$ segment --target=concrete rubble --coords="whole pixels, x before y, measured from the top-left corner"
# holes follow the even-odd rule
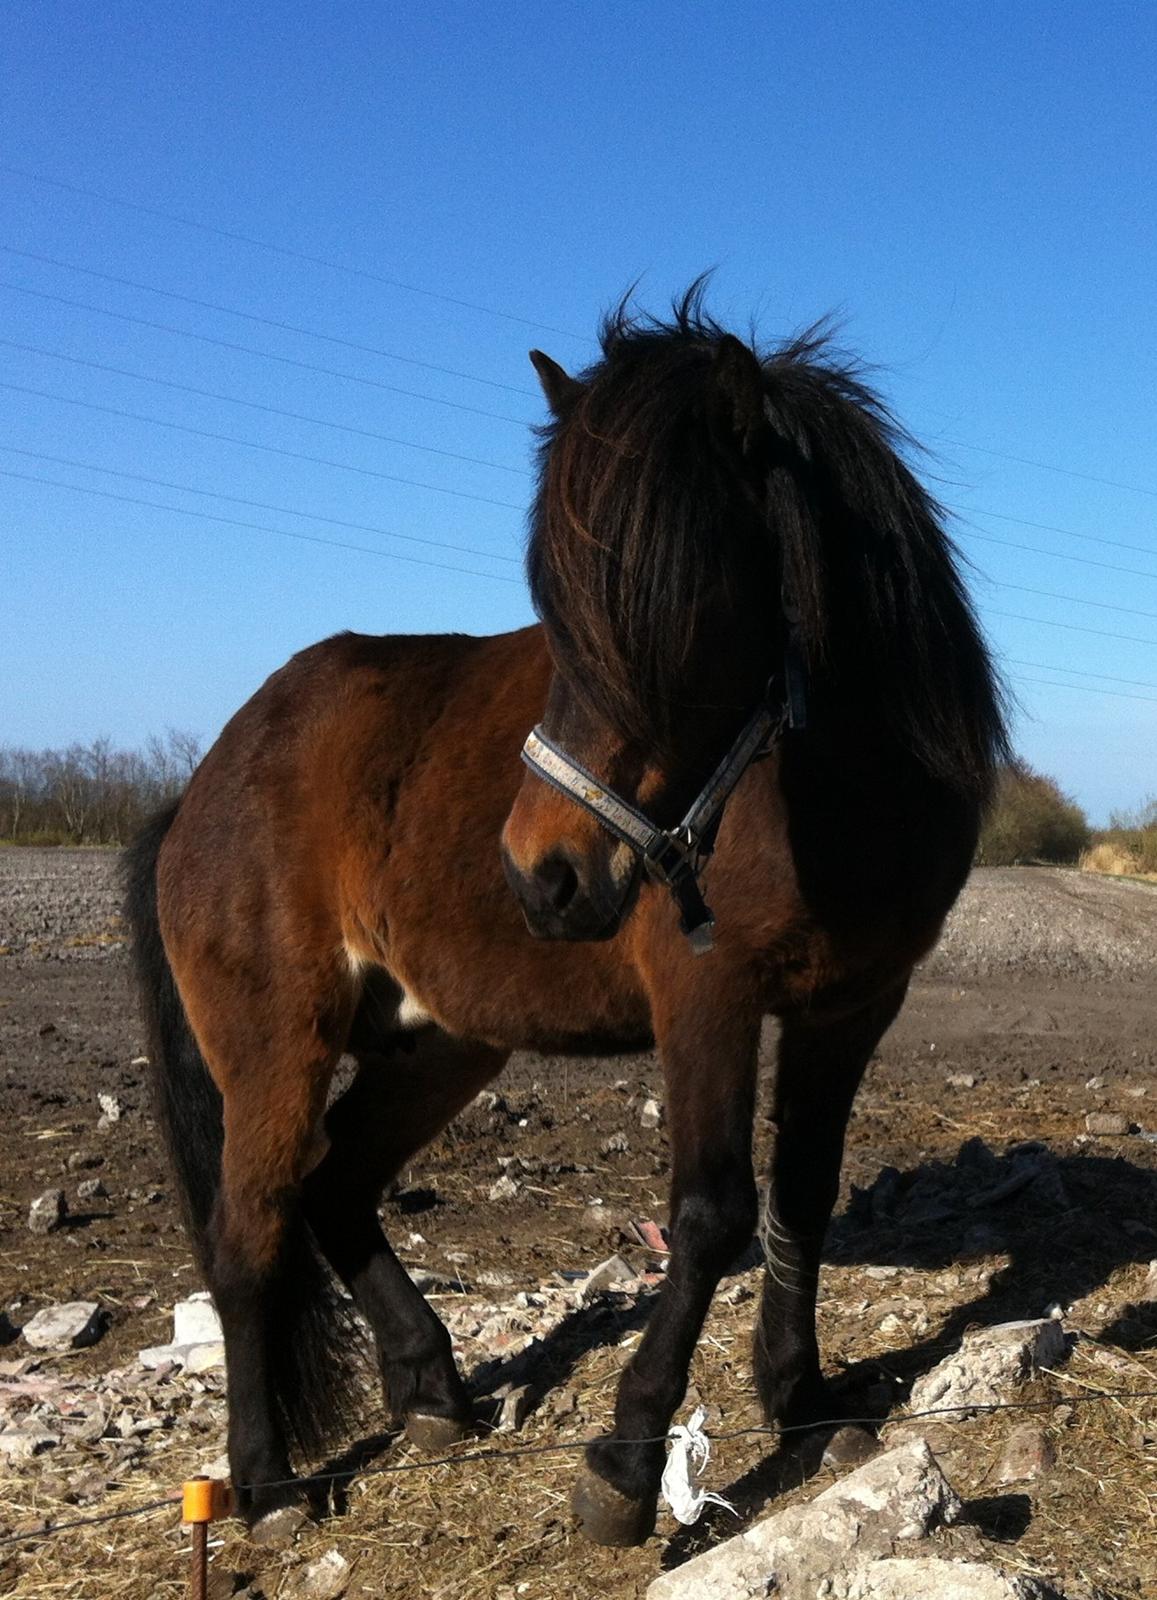
[[[643,1128],[652,1130],[660,1127],[664,1119],[663,1105],[655,1098],[648,1098],[644,1101],[640,1114],[640,1121]]]
[[[140,1351],[138,1359],[144,1368],[155,1370],[171,1365],[182,1367],[189,1374],[202,1373],[224,1365],[224,1350],[223,1335],[219,1319],[207,1292],[201,1291],[176,1304],[174,1308],[174,1329],[172,1341],[168,1345],[153,1347]]]
[[[285,1581],[280,1591],[283,1600],[340,1600],[347,1590],[351,1575],[349,1563],[335,1547],[316,1560],[293,1571]]]
[[[914,1383],[908,1406],[910,1412],[995,1405],[1008,1398],[1009,1392],[1042,1368],[1052,1367],[1066,1359],[1071,1341],[1059,1319],[1045,1318],[1040,1320],[1008,1323],[967,1333],[959,1349]]]
[[[67,1215],[66,1197],[63,1190],[48,1190],[35,1198],[30,1205],[28,1217],[28,1230],[34,1234],[43,1235],[54,1231],[63,1225]]]
[[[974,1560],[960,1560],[947,1551],[925,1552],[939,1530],[959,1519],[962,1507],[924,1439],[914,1439],[861,1466],[807,1502],[767,1516],[734,1537],[652,1581],[646,1600],[752,1600],[773,1595],[779,1600],[1065,1600],[1061,1592],[1043,1581]],[[897,1554],[897,1549],[918,1545],[916,1555]]]
[[[1066,1600],[1061,1591],[1041,1580],[975,1561],[960,1561],[938,1557],[883,1559],[851,1575],[846,1587],[837,1585],[824,1592],[832,1600]]]
[[[837,1573],[892,1552],[895,1544],[923,1538],[936,1528],[959,1518],[961,1506],[924,1440],[918,1439],[876,1457],[806,1503],[766,1516],[737,1536],[656,1579],[647,1590],[648,1600],[739,1600],[773,1594],[780,1600],[807,1600],[825,1591],[817,1587]]]
[[[96,1343],[100,1339],[108,1318],[96,1302],[83,1301],[66,1303],[47,1307],[35,1314],[22,1328],[23,1340],[34,1350],[53,1352],[84,1348]]]

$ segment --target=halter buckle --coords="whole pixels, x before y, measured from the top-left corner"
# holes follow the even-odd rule
[[[669,885],[686,872],[695,870],[695,858],[698,852],[698,841],[688,828],[659,832],[643,853],[645,865],[651,877]]]

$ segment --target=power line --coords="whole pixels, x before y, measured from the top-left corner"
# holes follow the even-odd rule
[[[1133,544],[1100,536],[1094,536],[1051,524],[1045,524],[996,511],[986,507],[971,506],[952,513],[963,521],[966,515],[981,515],[1042,531],[1050,531],[1078,540],[1126,550],[1152,556],[1157,554],[1157,549],[1151,546]]]
[[[1157,573],[1098,561],[1091,558],[1075,556],[1060,552],[1044,550],[1015,541],[1006,540],[970,529],[965,536],[985,542],[1055,559],[1061,559],[1074,563],[1119,573],[1151,579],[1157,579]]]
[[[1083,669],[1057,666],[1053,664],[1030,662],[1005,656],[1001,659],[1011,665],[1026,667],[1035,670],[1043,670],[1055,672],[1065,672],[1078,676],[1097,678],[1107,682],[1117,683],[1157,690],[1157,683],[1152,683],[1093,672]]]
[[[1052,621],[999,610],[992,608],[986,608],[986,615],[999,617],[1042,625],[1067,631],[1073,631],[1126,642],[1133,642],[1152,647],[1157,648],[1157,639],[1147,639],[1115,632],[1085,627],[1080,625]]]
[[[202,309],[226,314],[283,332],[298,334],[367,354],[535,399],[540,397],[537,391],[415,358],[382,348],[365,344],[318,330],[294,324],[132,280],[0,244],[0,249],[6,253],[94,277],[126,287],[151,293]]]
[[[121,376],[208,399],[241,406],[275,416],[328,428],[366,438],[428,453],[470,464],[478,465],[529,478],[533,475],[528,470],[439,448],[306,414],[302,414],[239,397],[206,390],[171,380],[82,358],[65,353],[0,338],[0,345],[66,362],[93,370]]]
[[[507,321],[589,343],[589,337],[503,310],[449,295],[338,261],[313,255],[293,248],[228,230],[158,208],[104,194],[97,191],[7,165],[0,165],[0,171],[32,181],[201,231],[235,242],[239,242],[293,259],[316,265]]]
[[[1140,696],[1121,691],[1096,688],[1090,686],[1025,677],[1020,675],[1014,675],[1013,681],[1020,684],[1028,684],[1074,690],[1098,696],[1108,696],[1157,705],[1157,696]]]
[[[388,537],[394,537],[387,530],[363,524],[344,522],[340,519],[317,517],[310,513],[298,512],[291,507],[280,506],[197,488],[189,485],[127,472],[123,473],[101,465],[7,446],[0,447],[30,458],[91,471],[104,472],[154,486],[175,489],[185,493],[202,494],[259,509],[276,511],[281,514],[305,516],[307,520],[318,520],[367,531],[381,533]],[[1118,606],[1081,597],[1067,595],[985,577],[996,587],[1026,593],[1036,596],[1157,620],[1157,612]],[[302,421],[313,422],[342,429],[342,424],[328,423],[322,419],[312,418],[243,400],[234,403],[254,406],[260,410]],[[232,397],[216,395],[187,385],[171,384],[166,380],[146,378],[143,380],[157,383],[208,398],[230,401]],[[96,363],[80,361],[79,364],[132,377],[141,375]],[[0,338],[0,344],[41,354],[56,355],[56,352],[43,351]],[[345,430],[368,437],[403,443],[360,429]],[[442,546],[473,554],[489,554],[483,551],[461,546]],[[495,556],[495,559],[514,561],[513,557]],[[72,361],[79,359],[62,355],[61,359]],[[447,452],[436,452],[440,454],[451,454]]]
[[[380,557],[489,579],[515,585],[519,581],[507,576],[409,556],[343,541],[333,540],[293,530],[286,530],[129,496],[0,468],[0,476],[45,485],[121,503],[134,505],[276,536]],[[390,537],[442,548],[457,549],[465,548],[405,535],[389,534]],[[489,557],[486,552],[473,550],[465,553],[480,555],[487,559],[506,559]]]
[[[464,411],[524,428],[529,426],[527,420],[484,410],[419,392],[411,391],[374,379],[290,357],[117,311],[0,279],[0,288],[104,316],[153,330],[285,365],[301,370],[391,392]],[[1150,547],[1083,533],[1056,525],[1041,523],[984,507],[968,507],[968,515],[983,515],[1036,530],[1054,532],[1080,541],[1132,551],[1146,555],[1157,555]],[[1081,563],[1081,558],[1001,539],[972,528],[970,536],[992,543],[1033,553]],[[477,462],[520,475],[526,470],[491,462]],[[1136,569],[1107,566],[1107,570],[1121,571],[1132,575],[1155,576],[1147,573],[1139,574]],[[432,447],[417,445],[410,441],[395,441],[416,449],[432,451]],[[962,522],[967,520],[965,510],[957,510],[952,513]],[[79,358],[63,356],[56,352],[37,352],[57,356],[61,359],[79,361]],[[163,382],[140,374],[126,374],[151,382]],[[223,308],[231,314],[246,316],[244,312],[235,312],[230,308]],[[151,289],[154,293],[165,294],[169,291]],[[254,402],[234,401],[252,406]],[[478,458],[461,457],[472,462]],[[1084,564],[1098,565],[1085,559]],[[37,347],[24,346],[31,351]],[[74,268],[80,272],[88,269]],[[122,369],[108,368],[114,372]]]
[[[456,551],[510,564],[518,564],[521,558],[412,535],[399,534],[376,525],[369,525],[205,489],[182,483],[142,475],[87,462],[31,451],[8,445],[0,445],[0,450],[36,460],[122,478],[130,481],[220,500],[254,509],[269,511],[349,529]],[[34,478],[30,481],[56,482],[56,480],[39,480]],[[56,485],[76,488],[83,493],[79,486]]]
[[[644,1439],[606,1437],[596,1440],[578,1439],[503,1448],[489,1444],[438,1457],[387,1463],[376,1467],[354,1466],[260,1483],[231,1485],[234,1494],[283,1488],[301,1489],[310,1484],[330,1485],[355,1478],[360,1480],[415,1473],[441,1467],[459,1467],[588,1450],[592,1443],[621,1448],[668,1444],[671,1432]],[[908,1422],[942,1417],[1052,1410],[1059,1402],[1053,1398],[969,1403],[916,1410],[900,1410],[893,1416],[855,1416],[830,1418],[824,1425],[831,1430],[848,1426],[878,1428],[885,1422]],[[46,1540],[59,1532],[145,1514],[180,1503],[180,1494],[171,1494],[161,1500],[0,1537],[0,1546]],[[710,1434],[713,1443],[728,1443],[751,1437],[782,1437],[814,1431],[815,1422],[788,1425],[760,1424]],[[1094,1391],[1067,1395],[1065,1403],[1072,1405],[1157,1399],[1157,1388],[1122,1391]]]
[[[350,472],[384,481],[401,484],[501,508],[523,512],[525,506],[379,471],[362,466],[330,460],[254,441],[217,433],[183,424],[67,396],[0,381],[0,388],[24,394],[178,431],[195,436],[264,452],[307,463]]]
[[[1101,476],[1011,453],[957,439],[941,436],[939,442],[989,455],[1001,459],[1109,487],[1157,498],[1157,489]]]
[[[66,182],[5,164],[0,164],[0,171],[34,182],[208,233],[212,235],[334,270],[474,311],[591,344],[590,337],[502,310],[412,284],[332,259],[322,257],[206,223],[158,208],[108,195],[87,187]],[[963,440],[943,436],[944,443],[1020,464],[1106,486],[1157,498],[1157,488],[1112,479]],[[150,288],[49,258],[19,251],[0,245],[0,249],[75,271],[85,272],[133,287]],[[375,352],[393,359],[413,361],[413,357],[391,356],[389,352]],[[456,374],[483,383],[495,382],[467,374]],[[527,390],[514,390],[521,393],[534,394]],[[319,334],[310,336],[325,338],[330,336]],[[289,327],[287,323],[271,325]],[[496,387],[512,387],[495,383]],[[169,293],[161,290],[152,290],[157,293]],[[223,310],[230,308],[210,307]]]
[[[988,578],[995,587],[1025,593],[1039,597],[1047,598],[1141,617],[1157,621],[1157,612],[1120,606],[1081,597],[1061,594]]]
[[[523,429],[530,425],[523,419],[491,412],[467,405],[404,389],[377,379],[304,361],[236,342],[184,329],[14,283],[0,279],[0,288],[73,308],[91,312],[120,321],[239,353],[243,353],[315,374],[326,376],[464,411],[490,419],[511,423]]]

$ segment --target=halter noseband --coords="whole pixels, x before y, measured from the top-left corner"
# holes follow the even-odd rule
[[[676,828],[663,829],[614,792],[545,735],[540,725],[528,735],[521,753],[523,762],[538,776],[597,817],[608,831],[636,852],[650,878],[668,888],[680,912],[680,926],[697,955],[713,949],[714,919],[699,886],[699,875],[712,852],[726,802],[750,764],[773,747],[788,724],[797,725],[796,692],[789,669],[786,702],[774,711],[765,701],[755,711]]]

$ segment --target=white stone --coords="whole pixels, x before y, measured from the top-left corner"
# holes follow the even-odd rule
[[[809,1501],[770,1515],[735,1537],[651,1582],[646,1600],[740,1600],[774,1593],[778,1600],[813,1600],[816,1593],[836,1593],[835,1587],[822,1591],[818,1585],[891,1550],[896,1541],[920,1538],[939,1525],[957,1519],[961,1506],[924,1440],[917,1439],[876,1457]]]
[[[288,1600],[339,1600],[348,1587],[351,1571],[349,1563],[336,1548],[326,1552],[323,1556],[292,1573],[283,1585],[280,1593]]]
[[[172,1343],[176,1345],[190,1345],[221,1340],[223,1336],[220,1321],[208,1292],[202,1291],[193,1294],[173,1307],[174,1326]]]
[[[631,1264],[620,1255],[616,1254],[597,1265],[579,1286],[579,1295],[582,1300],[587,1300],[602,1291],[637,1282],[637,1274]]]
[[[107,1093],[99,1093],[97,1099],[101,1114],[100,1121],[102,1125],[109,1125],[119,1122],[123,1113],[123,1107],[118,1097]]]
[[[61,1440],[32,1420],[0,1431],[0,1460],[11,1462],[30,1460],[43,1451],[59,1444]]]
[[[967,1333],[959,1349],[914,1383],[908,1408],[912,1412],[999,1404],[1018,1385],[1028,1380],[1038,1368],[1052,1366],[1066,1359],[1069,1342],[1062,1323],[1054,1318],[1008,1323]]]
[[[663,1108],[660,1102],[654,1098],[649,1098],[644,1101],[640,1115],[640,1122],[643,1127],[649,1129],[656,1129],[661,1125],[664,1119]]]
[[[519,1192],[520,1184],[505,1173],[491,1187],[488,1194],[489,1201],[496,1202],[514,1198]]]
[[[523,1385],[509,1388],[505,1394],[500,1394],[501,1406],[495,1431],[501,1433],[520,1431],[529,1412],[534,1397],[531,1385]]]
[[[188,1374],[192,1375],[223,1366],[225,1361],[224,1345],[222,1339],[189,1344],[172,1344],[144,1349],[138,1353],[139,1364],[148,1370],[156,1370],[169,1365],[179,1366]]]
[[[55,1230],[61,1226],[67,1215],[66,1197],[63,1190],[50,1190],[42,1194],[31,1202],[28,1217],[28,1229],[35,1234],[46,1234]]]
[[[1059,1591],[1046,1583],[1022,1574],[1013,1574],[983,1563],[934,1557],[883,1559],[871,1562],[850,1575],[847,1585],[837,1583],[830,1591],[832,1600],[1065,1600]]]
[[[61,1351],[89,1346],[97,1342],[104,1330],[104,1315],[96,1302],[70,1302],[49,1307],[40,1311],[24,1325],[23,1334],[26,1343],[34,1349],[48,1351]]]

